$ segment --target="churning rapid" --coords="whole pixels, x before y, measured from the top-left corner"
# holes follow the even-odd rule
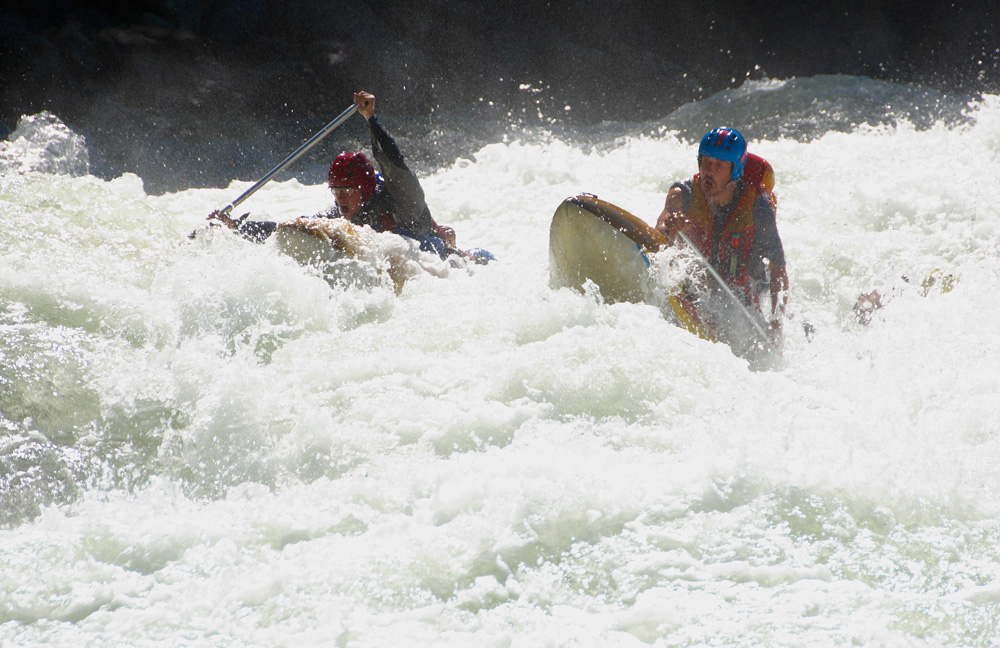
[[[755,81],[590,144],[585,137],[511,135],[421,178],[434,218],[457,229],[460,246],[489,248],[499,263],[418,274],[397,295],[390,283],[340,284],[282,254],[271,241],[258,246],[220,229],[186,236],[251,183],[150,196],[136,175],[107,181],[88,175],[84,144],[46,115],[26,123],[0,149],[0,644],[6,646],[985,646],[1000,643],[1000,301],[1000,98],[988,96],[968,104],[912,87],[847,77]],[[783,367],[756,373],[728,350],[675,327],[651,304],[617,304],[549,285],[547,227],[562,198],[587,191],[653,222],[672,181],[695,173],[696,136],[722,123],[739,127],[777,172],[778,225],[786,249],[791,288]],[[315,186],[279,178],[242,205],[257,218],[282,219],[326,209],[332,199],[318,177]],[[855,313],[859,295],[879,291],[881,308]],[[317,150],[340,151],[336,133]]]

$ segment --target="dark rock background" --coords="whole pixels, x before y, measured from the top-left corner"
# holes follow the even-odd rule
[[[142,176],[151,194],[195,186],[225,186],[231,178],[255,180],[348,106],[353,90],[364,88],[378,95],[379,111],[418,168],[447,163],[508,132],[538,127],[585,130],[606,121],[640,122],[662,118],[678,106],[754,78],[845,74],[921,84],[955,93],[1000,93],[1000,12],[990,3],[870,0],[825,4],[787,1],[576,0],[563,2],[460,0],[357,0],[351,3],[328,0],[112,0],[84,2],[65,0],[5,0],[0,6],[0,137],[14,128],[20,115],[50,110],[88,139],[94,174],[109,178],[128,171]],[[364,145],[363,126],[352,122],[331,136],[330,150]]]

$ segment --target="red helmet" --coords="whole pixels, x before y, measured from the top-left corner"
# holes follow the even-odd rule
[[[362,189],[364,203],[370,201],[376,186],[376,178],[373,165],[363,153],[343,152],[335,158],[329,169],[328,184],[329,188],[346,187],[358,187]]]

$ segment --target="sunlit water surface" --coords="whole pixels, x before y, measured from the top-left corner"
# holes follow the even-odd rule
[[[1000,643],[1000,260],[1000,100],[992,96],[947,113],[940,102],[901,86],[833,77],[747,84],[737,91],[687,106],[657,128],[628,132],[594,147],[556,137],[507,138],[422,179],[434,217],[457,228],[460,245],[486,247],[500,259],[493,265],[417,276],[397,296],[390,285],[340,286],[275,250],[220,231],[186,235],[251,184],[149,196],[135,175],[107,181],[85,174],[75,153],[7,143],[0,193],[0,646],[986,646]],[[783,367],[754,373],[727,349],[676,328],[651,304],[603,304],[597,296],[549,287],[548,225],[564,197],[590,191],[653,222],[671,182],[695,171],[695,144],[680,132],[704,122],[753,123],[764,133],[750,144],[776,168],[779,218],[792,286]],[[257,217],[278,219],[316,212],[331,202],[325,187],[278,180],[243,205]],[[851,309],[860,295],[877,288],[885,303],[864,327]],[[74,157],[76,163],[34,172],[31,157]],[[892,101],[916,103],[897,119],[877,121]]]

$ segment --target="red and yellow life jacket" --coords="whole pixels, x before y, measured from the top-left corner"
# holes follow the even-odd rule
[[[758,297],[752,287],[749,269],[755,234],[753,207],[757,197],[764,195],[774,207],[776,201],[772,192],[774,181],[774,173],[769,163],[756,155],[748,154],[743,176],[745,187],[743,193],[735,206],[726,218],[720,232],[714,232],[714,218],[700,185],[698,173],[693,177],[691,206],[687,215],[693,226],[690,235],[691,240],[731,286],[744,294],[751,304],[759,308]]]

